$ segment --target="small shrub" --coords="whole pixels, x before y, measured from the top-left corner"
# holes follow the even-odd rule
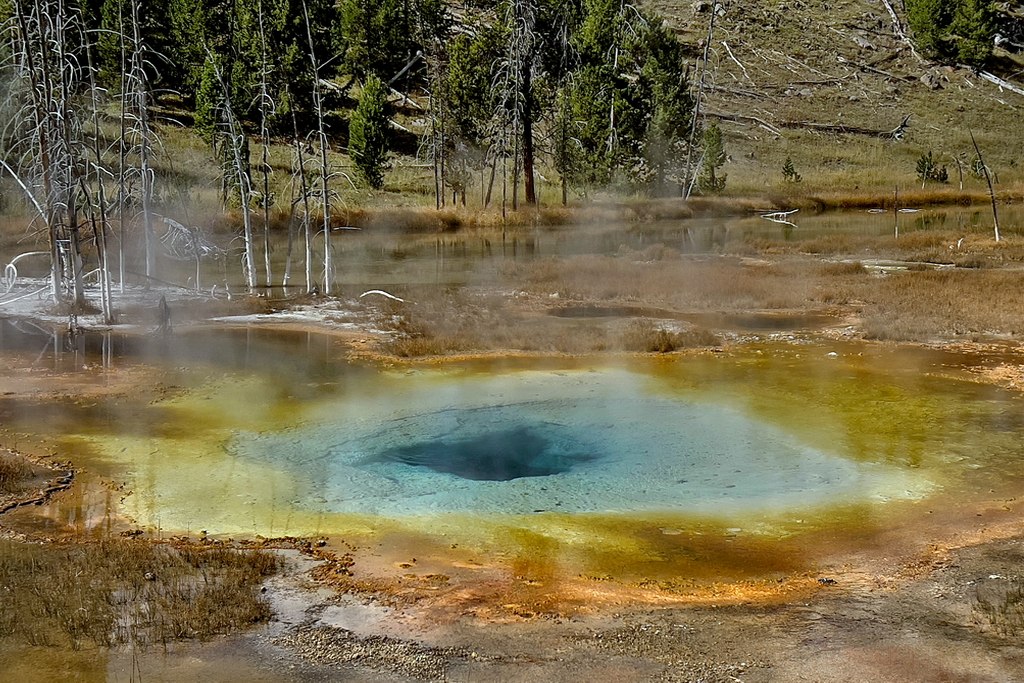
[[[948,170],[945,165],[939,166],[933,158],[933,154],[930,150],[927,154],[923,154],[918,160],[916,164],[916,170],[918,179],[922,181],[922,188],[926,182],[931,181],[938,182],[943,184],[948,183]]]
[[[719,175],[717,170],[725,164],[727,157],[724,147],[722,133],[717,123],[713,123],[704,131],[703,158],[697,184],[703,194],[716,194],[725,189],[727,176],[723,174]]]
[[[388,112],[387,94],[383,82],[372,73],[367,79],[357,105],[350,122],[350,134],[349,145],[351,157],[364,181],[373,189],[381,189],[388,158],[390,127]]]
[[[859,260],[852,262],[831,262],[823,264],[820,268],[821,275],[832,276],[857,275],[867,274],[867,270]]]
[[[787,156],[782,169],[784,180],[791,183],[798,183],[802,181],[802,176],[796,171],[791,158]]]

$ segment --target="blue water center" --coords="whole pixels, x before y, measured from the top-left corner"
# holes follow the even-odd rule
[[[299,426],[279,434],[241,435],[228,447],[236,456],[286,470],[303,483],[307,493],[293,503],[310,510],[395,516],[442,512],[513,514],[653,511],[715,513],[804,506],[847,499],[902,495],[915,485],[902,472],[880,465],[867,464],[805,445],[789,433],[731,407],[653,392],[643,378],[628,372],[611,370],[580,373],[525,372],[496,377],[443,378],[432,381],[409,381],[405,395],[365,396],[335,411],[338,421]]]
[[[595,460],[597,455],[582,449],[582,444],[562,432],[559,425],[550,422],[494,428],[483,433],[459,436],[466,424],[474,419],[479,411],[467,411],[462,417],[463,425],[446,437],[420,441],[387,449],[374,458],[378,462],[394,462],[453,475],[465,479],[483,481],[505,481],[526,477],[544,477],[568,472],[576,466]]]

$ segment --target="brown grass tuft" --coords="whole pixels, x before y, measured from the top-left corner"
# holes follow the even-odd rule
[[[24,481],[34,476],[35,472],[28,462],[16,454],[0,449],[0,493],[14,493],[22,490]]]
[[[698,327],[690,327],[681,331],[668,329],[657,325],[649,320],[639,320],[631,323],[623,335],[621,343],[624,350],[633,351],[659,353],[667,353],[681,349],[718,346],[721,340],[715,335],[709,331]]]
[[[270,618],[269,605],[259,592],[259,583],[277,569],[278,558],[268,552],[187,546],[180,548],[138,540],[110,538],[98,542],[63,545],[38,545],[0,541],[0,613],[0,638],[15,638],[27,644],[79,648],[131,643],[135,644],[162,643],[181,638],[206,638]]]
[[[862,293],[862,298],[870,300],[865,312],[865,333],[868,338],[899,341],[944,338],[974,339],[992,335],[1024,335],[1024,304],[1013,294],[1019,286],[1019,273],[981,270],[950,270],[910,272],[887,276]]]

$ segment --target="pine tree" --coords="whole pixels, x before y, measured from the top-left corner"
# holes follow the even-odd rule
[[[559,109],[562,146],[557,151],[560,169],[570,183],[578,187],[608,183],[621,174],[626,180],[660,189],[666,178],[675,172],[693,105],[682,47],[668,29],[632,4],[618,0],[583,0],[583,18],[572,29],[570,42],[580,64],[566,77]]]
[[[366,80],[356,108],[351,116],[349,132],[349,152],[363,180],[372,188],[379,189],[383,186],[383,175],[387,164],[389,141],[389,118],[387,112],[387,102],[384,84],[377,76],[371,74]]]
[[[958,0],[950,27],[950,31],[959,62],[974,67],[980,67],[992,55],[994,30],[994,13],[993,4],[988,0]]]
[[[647,20],[650,27],[645,36],[644,49],[647,53],[643,67],[641,81],[649,89],[651,116],[647,138],[645,142],[645,159],[651,170],[651,184],[655,193],[660,194],[667,190],[666,182],[671,175],[677,181],[681,180],[682,166],[691,118],[695,103],[690,91],[690,83],[685,65],[686,59],[682,45],[663,23],[652,17]]]
[[[209,144],[213,144],[216,131],[219,121],[219,110],[223,97],[222,90],[216,75],[217,71],[214,56],[208,56],[203,65],[195,92],[194,119],[194,130]]]
[[[948,170],[946,166],[939,166],[935,160],[931,151],[923,155],[918,160],[916,164],[916,169],[918,177],[922,182],[922,189],[928,181],[932,181],[942,183],[947,183],[949,178],[948,174]]]
[[[949,50],[946,41],[947,30],[951,20],[953,7],[956,0],[906,0],[907,18],[916,46],[924,56],[933,59],[943,58]]]
[[[390,79],[396,75],[415,52],[409,3],[402,0],[343,0],[340,5],[341,30],[345,43],[345,67],[360,79],[371,73],[375,73],[382,78]]]
[[[787,156],[783,165],[782,172],[786,182],[798,183],[802,181],[802,177],[796,170],[791,157]]]
[[[172,51],[169,22],[168,8],[165,3],[138,2],[133,11],[131,0],[94,0],[95,8],[86,8],[90,14],[89,21],[97,27],[95,59],[100,83],[112,87],[120,87],[122,34],[125,26],[130,26],[133,12],[138,16],[140,37],[147,50],[147,80],[158,87],[176,89],[180,87],[181,74],[175,61],[168,59]]]
[[[995,28],[995,8],[992,0],[906,0],[908,20],[915,42],[922,53],[927,57],[951,63],[958,63],[980,68],[991,55]]]
[[[445,96],[438,104],[443,110],[443,145],[440,151],[444,156],[444,182],[455,192],[462,193],[463,201],[473,170],[482,171],[489,159],[494,160],[492,145],[497,135],[496,112],[499,103],[491,84],[495,82],[497,75],[496,65],[501,57],[501,31],[495,27],[483,27],[475,36],[459,35],[448,46],[448,61],[442,90]]]
[[[717,123],[713,123],[704,131],[704,144],[703,159],[700,173],[698,177],[698,185],[701,191],[708,195],[720,192],[724,189],[727,176],[723,174],[719,176],[717,170],[723,166],[727,158],[722,138],[722,133]]]

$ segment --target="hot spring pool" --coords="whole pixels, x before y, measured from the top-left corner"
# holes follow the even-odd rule
[[[808,446],[784,430],[730,407],[660,394],[649,378],[624,369],[548,372],[526,371],[495,377],[420,376],[408,382],[428,385],[407,392],[395,401],[367,397],[354,416],[352,406],[337,405],[338,420],[308,424],[272,433],[238,432],[226,445],[234,463],[283,472],[301,491],[294,504],[306,512],[366,514],[388,517],[448,513],[519,515],[542,513],[628,513],[646,511],[714,514],[811,506],[828,501],[918,496],[929,488],[928,479],[878,464],[859,463],[834,452]]]
[[[145,367],[146,376],[168,387],[148,404],[119,396],[7,406],[10,433],[57,435],[55,447],[82,468],[75,490],[27,514],[82,530],[114,528],[119,517],[159,535],[205,530],[212,536],[331,536],[383,554],[424,557],[430,547],[446,561],[523,563],[543,559],[568,571],[672,580],[679,575],[746,576],[786,568],[823,549],[861,547],[884,534],[926,539],[946,526],[974,521],[976,508],[1017,497],[1024,483],[1024,415],[1019,394],[969,380],[971,363],[995,362],[943,352],[852,343],[760,344],[727,353],[651,357],[501,358],[387,366],[349,360],[344,346],[317,334],[247,329],[177,333],[173,345],[123,338],[114,349],[114,365]],[[92,364],[89,346],[84,350],[96,383],[106,371]]]

